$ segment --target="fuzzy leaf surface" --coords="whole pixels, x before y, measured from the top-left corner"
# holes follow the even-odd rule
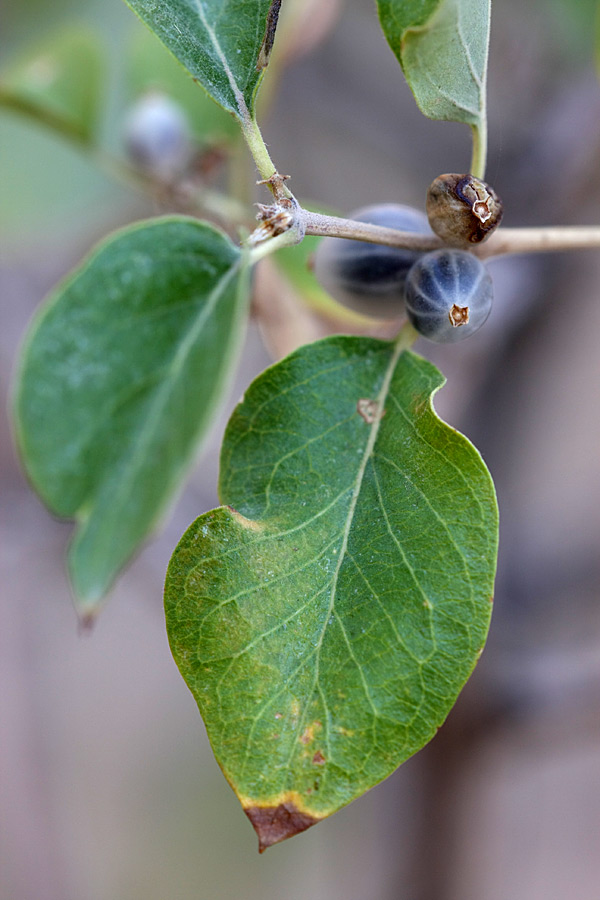
[[[318,822],[372,787],[430,740],[446,717],[481,653],[489,626],[497,550],[497,510],[492,480],[480,456],[468,440],[437,418],[430,401],[444,379],[430,363],[385,341],[337,336],[301,348],[257,378],[232,416],[225,435],[221,463],[220,489],[223,506],[196,519],[175,550],[167,574],[165,600],[168,633],[174,657],[198,703],[216,757],[258,834],[261,850]]]
[[[104,49],[95,34],[82,29],[70,29],[50,36],[7,68],[0,77],[0,103],[87,144],[93,140],[98,122],[103,87],[104,65]]]
[[[400,63],[408,83],[422,112],[430,118],[462,122],[480,129],[485,128],[486,110],[486,92],[491,0],[377,0],[381,25],[390,46]]]
[[[253,114],[255,96],[262,74],[259,61],[267,27],[267,21],[273,0],[126,0],[127,3],[161,40],[179,61],[218,103],[241,119]]]
[[[59,516],[75,518],[78,524],[69,553],[69,570],[81,614],[92,614],[116,575],[153,528],[180,485],[227,380],[245,321],[248,289],[239,251],[222,232],[190,218],[171,218],[142,223],[116,233],[97,248],[44,305],[34,321],[26,341],[17,380],[15,408],[18,444],[29,478],[49,508]]]

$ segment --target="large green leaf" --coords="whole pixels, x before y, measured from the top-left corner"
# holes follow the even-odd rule
[[[4,105],[37,120],[81,141],[89,142],[93,139],[98,120],[104,70],[103,49],[96,35],[83,29],[69,29],[53,35],[15,61],[0,77],[0,105]]]
[[[70,573],[81,613],[92,613],[118,571],[152,529],[179,486],[226,381],[243,328],[248,290],[239,251],[225,236],[212,227],[188,218],[169,218],[132,226],[108,238],[58,290],[37,315],[26,341],[17,382],[16,413],[18,443],[29,478],[51,510],[61,516],[77,518],[78,526],[69,554]]]
[[[490,619],[497,546],[497,510],[492,480],[474,446],[435,415],[430,400],[444,379],[430,363],[395,345],[367,338],[334,337],[300,349],[256,379],[232,417],[224,439],[220,487],[223,506],[196,519],[174,552],[167,575],[165,599],[168,632],[174,656],[199,705],[217,759],[259,835],[261,849],[311,826],[374,786],[431,739],[447,715],[482,651]]]
[[[423,113],[431,118],[456,121],[465,123],[484,131],[486,116],[486,88],[491,0],[377,0],[381,25],[391,48],[401,64],[407,80]]]
[[[262,75],[261,52],[267,33],[267,26],[272,0],[125,0],[128,4],[157,35],[174,55],[221,105],[242,120],[253,114],[255,95]]]

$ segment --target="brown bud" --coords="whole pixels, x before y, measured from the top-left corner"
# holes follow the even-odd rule
[[[431,228],[448,246],[463,247],[483,241],[491,234],[501,221],[503,212],[502,202],[494,190],[490,186],[469,174],[443,174],[433,181],[427,192],[426,210]]]

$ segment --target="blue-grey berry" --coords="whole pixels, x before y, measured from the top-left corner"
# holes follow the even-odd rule
[[[184,110],[167,95],[159,92],[150,92],[138,100],[128,111],[124,129],[124,142],[129,157],[142,168],[160,178],[171,178],[181,173],[189,161],[192,151],[192,143],[189,124]]]
[[[438,342],[454,342],[462,340],[477,331],[484,323],[490,314],[493,296],[492,280],[484,264],[470,253],[458,249],[446,248],[421,255],[409,272],[406,284],[406,308],[408,316],[415,329],[425,338]]]
[[[314,269],[316,277],[328,293],[345,306],[365,314],[389,318],[398,315],[402,310],[404,286],[408,272],[420,253],[415,251],[360,241],[330,237],[321,239],[315,254]],[[411,207],[397,204],[379,204],[360,209],[350,214],[349,218],[362,222],[421,234],[432,235],[426,215],[422,212]]]

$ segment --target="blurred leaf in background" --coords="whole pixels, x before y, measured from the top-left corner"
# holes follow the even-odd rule
[[[267,19],[271,9],[271,0],[224,0],[220,3],[206,2],[159,4],[152,0],[125,0],[132,10],[157,34],[165,45],[218,103],[244,121],[248,114],[253,115],[256,95],[266,64],[262,59],[263,48],[266,38]]]
[[[170,217],[139,223],[110,236],[54,293],[40,311],[28,336],[17,377],[15,410],[18,445],[30,480],[49,508],[59,516],[77,519],[78,525],[69,553],[69,570],[81,617],[93,615],[117,573],[151,531],[181,485],[199,441],[205,434],[236,359],[244,329],[248,288],[239,250],[218,230],[191,218]]]
[[[133,101],[150,90],[163,92],[179,103],[186,113],[195,137],[202,143],[216,143],[233,141],[239,139],[239,127],[233,116],[225,111],[202,89],[193,80],[187,71],[152,33],[147,28],[137,28],[134,34],[129,48],[127,90]]]
[[[549,12],[556,20],[563,49],[573,55],[583,52],[590,52],[594,33],[593,23],[598,19],[600,7],[598,0],[547,0]]]
[[[28,116],[74,140],[91,143],[94,139],[100,115],[105,75],[104,49],[100,37],[88,28],[70,27],[54,34],[35,47],[28,49],[17,61],[0,73],[0,105]]]
[[[83,231],[109,227],[111,223],[122,218],[125,204],[131,203],[133,196],[103,174],[87,150],[90,145],[81,142],[76,146],[61,134],[11,110],[0,108],[0,168],[3,173],[3,201],[0,211],[0,232],[6,254],[34,244],[39,254],[41,247],[64,246],[81,237]],[[119,97],[125,46],[135,25],[134,18],[122,2],[60,0],[51,4],[44,0],[31,0],[25,4],[12,2],[3,7],[3,43],[0,70],[8,75],[18,72],[27,58],[44,46],[50,49],[60,34],[94,34],[97,46],[104,48],[105,56],[101,84],[80,69],[75,78],[73,66],[77,64],[77,53],[70,51],[72,82],[82,78],[87,84],[87,101],[83,102],[81,84],[63,84],[60,91],[52,91],[53,110],[77,109],[80,123],[83,109],[88,137],[93,132],[95,140],[111,143],[118,133]],[[38,89],[37,98],[50,100],[49,94]],[[92,83],[96,92],[96,101],[89,103]]]

